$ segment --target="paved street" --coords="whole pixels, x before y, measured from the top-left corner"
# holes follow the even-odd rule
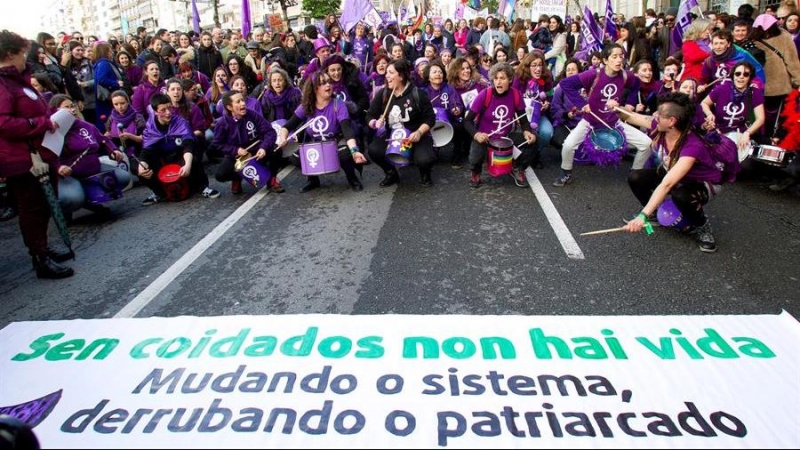
[[[488,179],[478,191],[468,188],[469,171],[439,164],[434,171],[435,187],[420,187],[416,168],[403,169],[399,187],[378,188],[382,173],[375,165],[365,168],[365,191],[352,193],[341,173],[323,176],[323,188],[306,194],[298,193],[305,180],[297,169],[284,174],[285,195],[255,193],[246,187],[243,196],[232,196],[227,185],[212,184],[223,192],[221,199],[192,198],[184,202],[139,206],[149,191],[137,186],[111,206],[115,217],[104,223],[81,211],[70,228],[77,254],[75,277],[59,281],[37,280],[21,240],[16,219],[0,225],[0,295],[3,305],[0,328],[14,321],[90,318],[199,315],[331,313],[345,314],[669,315],[688,314],[774,314],[783,309],[800,316],[800,198],[795,191],[772,192],[758,176],[731,185],[708,207],[719,249],[716,254],[702,254],[692,239],[661,227],[651,236],[618,233],[581,237],[581,232],[616,227],[639,209],[624,180],[631,161],[626,161],[618,168],[576,167],[574,184],[561,189],[550,186],[558,171],[556,155],[548,155],[531,188],[517,188],[510,178]],[[552,208],[541,208],[551,200]]]

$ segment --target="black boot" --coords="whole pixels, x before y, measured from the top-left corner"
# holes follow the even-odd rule
[[[395,168],[389,170],[391,171],[386,172],[385,178],[378,184],[382,187],[387,187],[391,186],[395,184],[399,181],[399,174]]]
[[[301,188],[301,193],[306,193],[312,190],[319,188],[321,185],[319,177],[315,176],[309,176],[308,179],[307,183]]]
[[[74,275],[73,269],[59,264],[54,261],[48,256],[33,256],[32,260],[35,271],[38,278],[51,279],[60,279],[70,277]]]
[[[0,207],[0,222],[2,222],[10,220],[17,216],[16,212],[13,208],[9,207]]]
[[[421,174],[421,185],[424,187],[432,187],[433,183],[431,177],[431,173],[432,172],[428,171]]]
[[[66,247],[47,245],[47,256],[54,261],[58,263],[61,263],[71,259],[74,260],[75,258],[75,253],[70,249]]]

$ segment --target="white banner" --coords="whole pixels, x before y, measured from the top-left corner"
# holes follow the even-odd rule
[[[556,15],[560,16],[562,20],[565,19],[566,11],[566,4],[567,0],[536,0],[531,3],[531,20],[534,22],[538,22],[540,15],[545,14],[549,16]]]
[[[0,332],[0,413],[10,413],[31,423],[44,448],[438,448],[573,447],[616,448],[800,448],[799,406],[800,402],[800,324],[788,314],[754,316],[396,316],[354,316],[316,315],[192,317],[12,323]]]

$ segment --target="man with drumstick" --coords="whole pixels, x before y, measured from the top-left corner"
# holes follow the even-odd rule
[[[194,158],[193,150],[194,144],[194,135],[187,121],[178,114],[173,114],[171,108],[171,99],[164,94],[158,93],[151,98],[150,105],[152,112],[149,116],[143,135],[143,149],[138,170],[138,174],[142,180],[154,193],[143,201],[143,205],[148,206],[159,202],[166,198],[166,193],[158,178],[158,172],[164,164],[173,163],[181,164],[180,176],[188,179],[190,187],[193,191],[200,191],[205,198],[217,198],[221,194],[208,186],[208,177],[203,169],[201,158]]]
[[[596,71],[591,69],[579,74],[567,77],[559,84],[569,100],[584,112],[584,117],[570,133],[564,142],[562,152],[561,173],[552,185],[556,187],[562,187],[572,182],[572,170],[575,151],[584,141],[592,129],[612,128],[622,132],[628,143],[637,149],[631,169],[642,169],[651,153],[649,137],[638,129],[619,121],[614,109],[624,104],[626,109],[633,111],[639,91],[639,81],[631,72],[624,69],[624,51],[619,44],[611,43],[606,45],[602,52],[604,67]],[[580,95],[581,89],[589,90],[588,101]],[[627,89],[628,95],[627,99],[621,98]]]
[[[470,187],[479,188],[482,182],[480,177],[483,163],[487,156],[487,147],[496,138],[505,138],[513,129],[516,121],[520,123],[525,142],[518,147],[521,152],[517,159],[518,169],[517,174],[511,173],[517,185],[521,187],[526,187],[524,171],[532,162],[536,151],[532,146],[538,137],[532,132],[525,110],[525,104],[522,100],[522,94],[516,89],[511,86],[515,72],[509,63],[497,63],[490,69],[489,73],[493,86],[480,92],[471,105],[464,120],[464,128],[474,138],[470,148],[469,161],[472,171]]]

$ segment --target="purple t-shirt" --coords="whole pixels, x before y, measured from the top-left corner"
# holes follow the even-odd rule
[[[457,117],[452,113],[457,107],[460,113],[458,117],[463,117],[465,110],[461,97],[456,92],[450,84],[442,84],[437,90],[430,85],[426,86],[424,89],[431,99],[431,103],[433,107],[447,110],[449,118],[454,121]]]
[[[714,87],[709,96],[714,105],[714,109],[715,123],[719,131],[724,134],[733,131],[742,132],[748,128],[747,119],[748,114],[756,107],[764,103],[764,98],[763,89],[754,88],[749,85],[744,92],[739,92],[734,86],[733,82],[729,80],[724,80]]]
[[[338,137],[340,130],[339,122],[350,119],[347,109],[344,103],[340,101],[334,100],[322,109],[317,109],[311,119],[313,123],[305,129],[306,135],[314,141],[332,140]],[[304,120],[309,119],[306,115],[301,104],[294,112],[298,119]]]
[[[719,183],[722,178],[722,172],[716,168],[708,147],[703,141],[691,131],[687,136],[680,151],[680,157],[690,157],[695,158],[694,164],[681,181],[709,182],[715,184]],[[653,141],[654,151],[664,167],[669,171],[670,158],[663,138],[658,138]],[[649,136],[657,127],[657,122],[654,118],[649,131]]]
[[[634,106],[638,102],[639,80],[629,70],[626,77],[621,71],[613,76],[608,76],[603,68],[598,71],[590,70],[565,78],[559,83],[568,99],[580,110],[588,103],[581,95],[581,89],[585,89],[589,92],[588,101],[592,112],[608,124],[612,126],[617,123],[619,119],[615,111],[607,109],[606,104],[607,100],[616,100],[621,106],[628,105]],[[586,114],[582,117],[594,127],[605,126],[591,114]],[[623,99],[623,91],[628,90],[628,97]]]
[[[501,95],[494,91],[494,88],[489,88],[480,92],[471,105],[470,110],[481,117],[476,128],[476,131],[489,134],[497,131],[492,137],[505,137],[511,132],[514,126],[511,122],[518,116],[525,113],[521,95],[516,89],[511,88]],[[488,105],[484,108],[486,97],[491,90],[492,95]],[[517,98],[516,103],[514,98],[516,95]]]

